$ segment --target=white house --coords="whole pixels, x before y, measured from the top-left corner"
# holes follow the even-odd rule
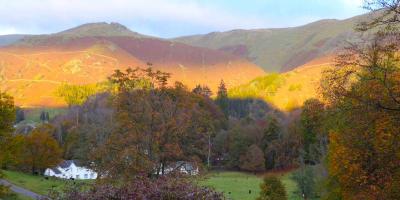
[[[198,175],[199,171],[198,167],[194,164],[190,162],[183,161],[180,161],[176,162],[167,166],[164,170],[164,174],[167,174],[171,172],[178,172],[183,174],[192,175]]]
[[[65,160],[57,166],[53,168],[50,168],[46,169],[44,175],[47,176],[60,178],[67,179],[72,179],[70,178],[77,179],[96,179],[98,174],[94,171],[85,167],[81,166],[78,165],[76,161],[72,160]]]

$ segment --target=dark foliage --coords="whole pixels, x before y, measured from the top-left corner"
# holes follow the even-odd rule
[[[163,177],[154,180],[146,177],[147,176],[134,176],[131,182],[118,186],[107,184],[100,184],[92,186],[89,188],[83,189],[78,185],[72,185],[63,192],[61,193],[54,191],[52,193],[51,198],[55,200],[194,200],[198,199],[207,200],[217,200],[224,199],[223,195],[208,188],[196,186],[190,181],[183,178]]]

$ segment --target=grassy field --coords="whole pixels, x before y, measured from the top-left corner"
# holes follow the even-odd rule
[[[262,181],[262,179],[256,176],[249,174],[237,172],[214,172],[209,174],[206,178],[200,181],[200,185],[207,186],[214,188],[219,192],[223,192],[226,197],[236,200],[252,200],[256,198],[259,194],[260,190],[259,186]],[[251,193],[248,191],[251,190]]]
[[[33,200],[32,198],[25,196],[17,194],[12,194],[12,195],[2,198],[0,198],[0,200]]]
[[[70,180],[63,181],[65,180],[56,179],[52,178],[46,179],[42,176],[36,176],[28,174],[18,172],[10,171],[5,171],[4,169],[5,179],[12,183],[16,185],[32,191],[39,194],[46,195],[48,194],[49,190],[53,189],[57,190],[61,190],[69,181]]]
[[[252,174],[237,172],[212,172],[197,182],[201,185],[214,188],[218,191],[223,192],[227,198],[235,200],[253,200],[257,198],[260,192],[260,188],[259,186],[262,182],[262,176],[257,176]],[[4,171],[5,179],[14,184],[42,195],[47,195],[50,189],[60,190],[70,181],[50,178],[48,180],[41,176],[37,176],[13,171]],[[292,173],[285,173],[287,174],[279,175],[284,185],[288,195],[288,200],[302,200],[297,185],[290,177]],[[17,197],[5,200],[28,200],[29,198],[21,196],[17,196]]]
[[[236,200],[254,200],[259,196],[260,190],[259,186],[262,182],[262,176],[256,176],[252,174],[243,173],[239,172],[212,172],[203,179],[199,181],[199,185],[207,186],[215,188],[218,192],[223,192],[225,196],[231,199]],[[290,179],[291,173],[285,173],[287,174],[279,175],[283,184],[284,184],[289,200],[302,200],[300,193],[296,184],[294,181]],[[251,190],[251,193],[248,191]]]

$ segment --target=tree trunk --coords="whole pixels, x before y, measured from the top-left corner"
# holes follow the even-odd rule
[[[208,168],[210,168],[210,164],[211,150],[211,137],[209,133],[208,136],[208,151],[207,162]]]

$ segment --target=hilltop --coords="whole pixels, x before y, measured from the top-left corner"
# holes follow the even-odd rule
[[[221,79],[224,79],[227,84],[232,87],[246,82],[256,77],[265,74],[261,68],[245,59],[222,51],[199,47],[195,47],[177,42],[146,36],[132,31],[122,25],[115,23],[94,23],[82,25],[65,31],[49,35],[27,36],[9,45],[0,48],[0,77],[1,89],[9,92],[14,96],[17,104],[21,106],[58,106],[64,104],[55,97],[54,90],[63,82],[75,84],[86,84],[104,81],[115,69],[124,69],[128,67],[147,67],[147,63],[151,63],[154,68],[171,73],[172,77],[171,82],[180,81],[192,88],[197,84],[206,84],[215,91]]]

